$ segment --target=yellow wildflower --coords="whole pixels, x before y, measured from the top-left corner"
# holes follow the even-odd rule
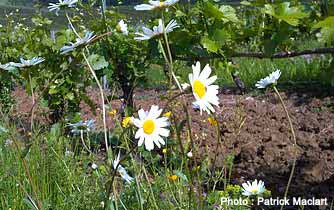
[[[167,178],[171,181],[176,181],[178,178],[178,176],[176,175],[172,175]]]
[[[117,113],[117,111],[118,110],[114,109],[109,112],[108,111],[108,115],[111,117],[114,117]]]
[[[128,126],[128,125],[132,123],[132,118],[130,117],[125,117],[122,122],[122,127],[124,127],[124,128]]]
[[[163,154],[166,154],[167,153],[167,149],[165,147],[162,151]]]
[[[213,117],[209,117],[208,120],[209,123],[213,126],[217,126],[218,125],[218,121],[214,118]]]
[[[172,114],[173,113],[169,111],[169,112],[164,113],[163,116],[166,117],[170,117]]]

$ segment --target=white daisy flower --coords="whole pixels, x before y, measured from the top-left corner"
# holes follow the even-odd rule
[[[162,35],[164,32],[167,33],[172,32],[174,29],[180,27],[176,24],[178,23],[174,20],[171,20],[167,25],[165,28],[165,32],[164,30],[163,23],[162,19],[159,19],[159,23],[158,26],[154,26],[152,30],[146,27],[142,27],[143,33],[139,33],[137,32],[134,34],[138,36],[133,39],[140,41],[144,40],[148,40],[154,37]]]
[[[35,57],[29,60],[26,60],[22,58],[20,58],[20,63],[16,63],[12,62],[8,63],[13,67],[22,68],[24,68],[36,65],[41,63],[45,61],[45,59],[40,57]]]
[[[48,8],[50,12],[55,11],[56,15],[58,16],[59,11],[62,9],[68,7],[66,8],[71,8],[75,7],[75,4],[79,1],[77,0],[59,0],[59,2],[57,3],[49,3],[49,4]]]
[[[119,152],[117,157],[113,162],[113,166],[114,170],[117,170],[120,175],[127,183],[131,183],[133,180],[133,178],[129,175],[124,167],[119,164],[120,160],[120,154]]]
[[[89,132],[93,130],[94,126],[95,120],[91,119],[90,120],[84,121],[80,121],[76,123],[68,123],[67,126],[72,128],[71,133],[78,134],[79,134],[83,131],[84,132]]]
[[[94,171],[95,170],[98,168],[98,165],[94,163],[91,165],[91,167]]]
[[[96,36],[95,34],[94,36],[94,32],[87,31],[85,34],[86,35],[82,38],[77,38],[75,43],[69,43],[72,45],[67,45],[63,46],[60,50],[60,54],[65,54],[72,51],[79,46],[87,44],[93,40]]]
[[[281,71],[279,70],[277,70],[273,72],[268,76],[258,81],[255,86],[260,89],[266,88],[268,85],[275,84],[281,75]]]
[[[262,194],[265,190],[264,182],[260,180],[259,182],[256,180],[251,183],[248,180],[247,183],[242,183],[243,190],[242,194],[246,196],[256,195],[258,194]]]
[[[187,157],[190,158],[194,157],[193,156],[193,155],[192,151],[191,151],[187,153]]]
[[[150,111],[145,111],[142,109],[138,110],[139,119],[135,118],[133,120],[135,126],[139,128],[136,133],[135,138],[139,139],[138,144],[138,146],[141,146],[145,141],[145,146],[146,150],[150,151],[154,149],[154,145],[155,143],[159,149],[162,145],[160,144],[165,145],[165,142],[162,137],[168,137],[169,135],[169,130],[164,127],[166,127],[170,125],[170,124],[167,117],[158,117],[161,115],[162,111],[158,106],[152,105]]]
[[[117,26],[116,27],[117,31],[118,31],[127,36],[128,34],[128,29],[127,24],[123,21],[125,20],[120,20]]]
[[[150,4],[141,4],[134,7],[136,9],[134,10],[142,11],[153,10],[162,9],[173,5],[177,3],[180,0],[174,0],[160,1],[156,1],[150,0],[149,3]]]
[[[219,99],[217,95],[218,93],[218,85],[211,85],[216,81],[217,77],[218,76],[214,76],[210,77],[211,71],[212,71],[208,63],[204,68],[202,72],[200,72],[201,70],[200,62],[197,62],[195,66],[194,65],[192,66],[193,72],[194,73],[189,74],[189,79],[193,92],[193,94],[196,100],[197,101],[193,102],[193,107],[199,108],[200,110],[200,114],[202,115],[203,110],[207,112],[207,113],[214,112],[216,112],[215,111],[212,105],[218,106],[219,104]]]

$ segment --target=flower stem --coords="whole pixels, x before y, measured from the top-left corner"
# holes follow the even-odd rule
[[[170,73],[178,87],[181,92],[183,91],[179,82],[173,70],[173,60],[170,47],[169,44],[167,35],[164,22],[163,20],[163,31],[164,31],[163,35],[163,38],[165,42],[167,51],[167,53],[165,51],[165,49],[162,44],[160,38],[159,41],[160,45],[162,49],[164,56],[165,59],[169,66]],[[169,58],[167,58],[166,54],[167,54]],[[163,15],[163,13],[162,16],[162,17],[164,20]]]
[[[31,119],[31,132],[33,131],[34,125],[34,113],[35,97],[33,88],[31,76],[30,71],[28,75],[29,77],[29,83],[31,91],[32,99],[32,104]]]
[[[291,184],[292,179],[294,174],[296,163],[297,158],[296,149],[297,142],[296,141],[296,137],[293,125],[287,109],[285,104],[281,96],[276,87],[277,86],[273,86],[273,88],[275,92],[278,96],[282,105],[289,122],[290,128],[290,130],[292,134],[293,139],[294,157],[291,172],[288,181],[286,189],[284,194],[284,198],[287,197],[288,191]],[[284,205],[283,204],[280,208],[280,210],[283,210]]]
[[[106,113],[104,101],[105,101],[104,96],[103,89],[98,78],[97,77],[87,58],[85,53],[84,52],[82,53],[85,60],[89,69],[95,80],[97,84],[100,91],[101,99],[103,121],[104,131],[104,135],[106,150],[107,155],[108,153],[108,148],[109,150],[108,143],[107,131],[106,120]]]

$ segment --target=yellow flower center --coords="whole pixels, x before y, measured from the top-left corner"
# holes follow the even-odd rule
[[[146,120],[143,125],[143,129],[146,134],[152,134],[155,129],[155,124],[153,120],[149,119],[150,120]]]
[[[253,189],[252,188],[251,193],[257,193],[259,191],[257,189]]]
[[[165,3],[164,2],[160,2],[159,8],[160,7],[164,7],[165,5]]]
[[[204,84],[199,80],[195,80],[193,83],[193,89],[194,93],[196,93],[199,98],[203,98],[205,96],[206,92],[206,88]]]

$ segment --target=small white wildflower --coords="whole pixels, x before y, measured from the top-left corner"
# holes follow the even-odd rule
[[[121,165],[120,164],[120,154],[119,152],[117,157],[113,162],[113,166],[114,170],[118,170],[117,171],[120,175],[127,183],[131,183],[133,180],[133,179],[127,172],[125,168]]]
[[[13,141],[10,139],[6,139],[5,144],[5,146],[9,146],[13,144]]]
[[[116,27],[117,31],[121,32],[122,34],[127,36],[128,34],[128,29],[127,24],[123,21],[125,20],[120,20],[117,26]]]
[[[92,129],[93,131],[95,120],[89,119],[91,120],[84,121],[80,121],[76,123],[68,123],[67,126],[72,128],[71,132],[75,134],[79,134],[83,131],[84,132],[90,132]]]
[[[139,128],[138,129],[135,135],[135,139],[139,139],[138,144],[138,146],[141,146],[144,142],[146,150],[150,151],[154,149],[154,145],[156,145],[159,149],[162,145],[160,144],[165,145],[165,140],[161,137],[168,137],[170,132],[169,131],[166,127],[170,125],[170,124],[167,117],[160,117],[162,110],[158,106],[152,105],[150,111],[145,111],[142,109],[138,110],[139,119],[135,118],[133,119],[134,125]]]
[[[61,9],[66,8],[71,8],[75,7],[75,4],[79,1],[77,0],[59,0],[59,2],[57,3],[49,3],[49,4],[48,8],[50,12],[55,11],[55,12],[57,16],[60,14],[58,14]]]
[[[94,163],[91,165],[91,167],[94,171],[95,170],[98,168],[98,165]]]
[[[279,70],[277,70],[273,72],[268,76],[258,81],[255,86],[260,89],[266,88],[268,85],[275,84],[281,75],[281,71]]]
[[[142,27],[143,33],[139,33],[137,32],[134,34],[138,36],[133,39],[140,41],[144,40],[148,40],[155,37],[160,36],[164,33],[168,33],[179,27],[176,21],[175,20],[171,20],[167,25],[165,28],[165,32],[164,30],[163,23],[162,19],[159,19],[159,23],[158,26],[154,26],[152,30],[146,27]]]
[[[242,183],[243,190],[242,194],[246,196],[256,195],[258,194],[262,194],[265,190],[264,182],[260,180],[259,182],[256,180],[251,183],[248,180],[247,183]]]
[[[22,58],[20,58],[20,63],[16,63],[12,62],[8,63],[13,67],[22,68],[24,68],[32,66],[37,65],[45,61],[45,59],[41,57],[34,57],[34,58],[26,60]]]
[[[190,158],[194,157],[193,156],[193,153],[191,151],[187,153],[187,157]]]
[[[74,154],[73,152],[66,149],[65,154],[66,157],[70,157],[75,155]]]
[[[161,2],[160,0],[154,1],[155,0],[150,0],[149,3],[150,4],[141,4],[134,7],[135,9],[136,10],[141,11],[154,10],[163,9],[167,7],[171,6],[177,3],[180,0],[169,0]]]
[[[192,65],[193,73],[189,74],[189,80],[192,87],[194,97],[195,97],[196,101],[193,104],[194,109],[195,107],[200,109],[200,114],[202,115],[203,110],[207,112],[208,113],[215,112],[215,111],[212,105],[219,106],[219,102],[218,93],[219,86],[217,85],[213,85],[217,78],[217,76],[214,76],[210,77],[210,75],[212,71],[209,65],[207,64],[204,68],[202,72],[201,73],[201,69],[200,62],[196,62],[196,65]]]
[[[76,48],[82,45],[88,44],[90,42],[96,37],[94,34],[94,32],[87,31],[85,34],[86,35],[82,38],[77,38],[75,43],[70,43],[70,45],[66,45],[61,48],[60,50],[60,54],[65,54],[72,51]]]

